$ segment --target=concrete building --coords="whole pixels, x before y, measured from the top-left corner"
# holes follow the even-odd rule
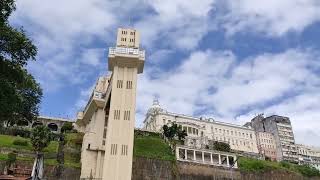
[[[277,157],[276,156],[276,144],[275,139],[273,134],[265,132],[256,132],[257,141],[259,153],[263,155],[267,158],[269,158],[273,161],[275,161]]]
[[[81,159],[82,166],[81,175],[81,179],[90,179],[90,178],[107,180],[127,180],[131,179],[134,132],[135,120],[136,100],[137,74],[142,73],[143,71],[145,56],[145,52],[139,48],[139,34],[136,30],[118,28],[116,47],[109,48],[108,63],[108,67],[112,74],[108,77],[103,77],[99,78],[93,91],[88,103],[83,111],[78,113],[77,122],[78,129],[85,132],[82,148]]]
[[[313,146],[308,146],[300,144],[297,144],[298,154],[299,160],[299,164],[305,164],[310,165],[316,168],[320,171],[320,148],[312,147]]]
[[[161,132],[163,125],[168,124],[174,122],[181,126],[187,132],[188,136],[186,137],[185,144],[186,146],[194,148],[203,149],[214,141],[219,141],[228,143],[232,149],[238,151],[247,153],[258,154],[258,151],[256,137],[254,130],[252,128],[244,127],[239,125],[227,123],[216,121],[210,117],[209,119],[203,118],[198,118],[190,116],[173,113],[167,111],[162,108],[157,100],[154,100],[153,105],[149,109],[146,115],[144,122],[144,128],[148,130],[154,131]]]
[[[32,128],[39,125],[43,125],[48,127],[53,133],[60,133],[62,127],[66,122],[70,122],[74,123],[74,120],[62,118],[54,117],[42,116],[38,116],[36,120],[32,122],[23,122],[17,125],[23,127]],[[3,125],[6,126],[6,124]]]
[[[273,134],[276,144],[276,156],[278,161],[280,161],[284,160],[298,163],[298,155],[293,132],[290,120],[288,117],[286,117],[275,115],[270,116],[265,118],[262,114],[257,116],[251,120],[251,126],[258,132],[265,132]]]

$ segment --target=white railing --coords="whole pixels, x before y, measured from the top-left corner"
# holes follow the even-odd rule
[[[102,99],[103,93],[98,91],[94,91],[93,97],[96,98]]]
[[[109,50],[109,55],[123,54],[126,55],[136,55],[140,57],[140,58],[144,58],[145,56],[145,51],[143,50],[131,48],[121,47],[110,47]]]
[[[83,113],[87,112],[87,110],[89,106],[89,105],[93,98],[97,98],[102,99],[103,97],[103,93],[98,91],[96,91],[94,90],[91,95],[84,109]]]

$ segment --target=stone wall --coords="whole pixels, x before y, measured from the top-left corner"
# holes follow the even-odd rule
[[[316,180],[320,180],[320,177],[314,178],[307,178],[302,176],[302,175],[284,171],[270,171],[258,173],[246,172],[242,172],[237,169],[231,169],[207,165],[200,165],[192,163],[178,162],[176,164],[166,161],[157,160],[153,159],[141,158],[135,158],[133,164],[132,179],[135,180],[304,180],[309,179]]]
[[[218,167],[207,165],[199,165],[191,163],[179,162],[175,163],[171,162],[152,159],[142,158],[134,158],[133,164],[132,175],[132,180],[305,180],[309,179],[314,180],[320,180],[320,178],[307,178],[295,173],[283,171],[270,171],[258,173],[246,172],[242,172],[237,169],[230,170],[230,169]],[[80,174],[80,169],[65,168],[62,178],[59,180],[79,180]],[[55,168],[54,166],[45,166],[45,176],[47,180],[56,180],[58,179],[54,176]],[[20,165],[29,165],[32,169],[32,163],[25,164],[24,162],[19,162]],[[4,161],[0,161],[0,171],[4,166]]]

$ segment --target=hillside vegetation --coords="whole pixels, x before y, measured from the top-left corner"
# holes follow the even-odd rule
[[[142,133],[136,130],[135,135],[134,144],[134,148],[133,153],[134,151],[134,157],[143,157],[147,158],[163,160],[170,161],[175,161],[175,157],[170,148],[168,144],[161,138],[159,134],[155,133]]]
[[[261,172],[271,170],[277,170],[290,171],[290,172],[302,174],[304,176],[311,177],[316,176],[320,176],[320,173],[316,168],[305,165],[298,165],[286,162],[275,162],[260,160],[250,158],[240,157],[238,161],[238,163],[240,170],[244,171],[255,172]]]
[[[32,146],[29,138],[24,138],[16,136],[4,135],[0,135],[0,148],[5,151],[16,152],[18,155],[17,160],[24,161],[28,161],[33,164],[34,158],[34,154]],[[79,139],[79,134],[75,133],[66,133],[65,158],[65,165],[69,167],[80,168],[80,151],[81,145],[80,147],[78,143]],[[57,165],[56,155],[58,148],[58,141],[51,141],[48,147],[44,148],[45,158],[45,165]],[[8,159],[8,154],[0,154],[0,160],[4,161]],[[22,142],[26,140],[27,144],[23,144],[15,143],[18,141]]]

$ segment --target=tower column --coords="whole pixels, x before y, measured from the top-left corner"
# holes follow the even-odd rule
[[[139,34],[137,31],[130,29],[120,29],[118,31],[117,42],[117,46],[109,49],[109,56],[108,67],[112,72],[111,88],[112,88],[110,97],[106,97],[110,102],[108,122],[108,128],[106,137],[105,154],[102,180],[108,180],[112,179],[119,180],[131,180],[134,133],[135,122],[136,100],[137,78],[137,73],[142,73],[144,64],[144,51],[139,48]]]

